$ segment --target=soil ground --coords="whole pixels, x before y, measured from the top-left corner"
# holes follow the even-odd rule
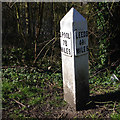
[[[92,88],[91,91],[94,91],[94,95],[93,93],[90,93],[90,101],[87,107],[79,111],[75,111],[70,105],[66,103],[63,105],[59,106],[59,102],[58,104],[57,102],[58,106],[51,105],[49,104],[51,100],[54,100],[54,96],[53,98],[51,93],[51,97],[48,97],[45,102],[45,104],[41,105],[39,104],[35,106],[29,107],[26,109],[24,111],[24,109],[20,112],[23,113],[26,117],[27,118],[56,118],[60,119],[67,118],[110,118],[112,114],[113,115],[115,114],[113,113],[119,112],[120,106],[119,107],[120,99],[120,92],[118,88],[118,90],[114,90],[114,87],[108,87],[96,86],[96,88]],[[21,105],[17,104],[9,104],[11,105],[7,108],[3,109],[3,113],[2,118],[4,119],[15,118],[13,119],[17,118],[17,115],[10,116],[10,113],[12,113],[13,109],[21,109]],[[63,91],[62,89],[58,89],[60,97],[61,97],[58,102],[64,101],[63,100]],[[106,94],[105,90],[109,90],[108,89],[112,91],[107,93]],[[10,99],[9,98],[8,102],[11,103]],[[102,90],[101,92],[99,91]]]

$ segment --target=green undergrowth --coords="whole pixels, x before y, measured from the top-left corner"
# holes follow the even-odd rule
[[[3,99],[3,109],[10,109],[11,106],[20,106],[21,109],[14,108],[14,110],[12,110],[12,114],[9,116],[14,116],[13,114],[17,114],[24,109],[32,108],[33,106],[40,105],[38,106],[43,107],[47,104],[52,105],[50,106],[57,107],[64,106],[65,104],[64,100],[63,102],[62,91],[62,82],[61,73],[49,73],[47,72],[43,73],[37,72],[39,71],[35,68],[28,69],[23,67],[19,68],[12,68],[2,69],[2,80],[3,85],[2,89]],[[24,114],[21,114],[17,116],[20,117]]]
[[[63,85],[62,76],[61,72],[57,73],[58,72],[51,72],[49,71],[39,72],[42,71],[37,68],[33,67],[29,68],[26,67],[10,68],[11,67],[2,69],[2,86],[3,107],[3,111],[9,111],[5,114],[10,118],[15,118],[13,119],[20,118],[29,118],[31,117],[30,112],[35,109],[41,110],[42,112],[41,114],[46,117],[51,115],[54,110],[54,108],[58,110],[65,106],[67,104],[66,103],[63,99]],[[116,91],[120,89],[120,82],[115,79],[111,81],[111,74],[106,72],[102,73],[102,75],[96,75],[89,79],[90,95],[98,95],[112,92]],[[114,107],[116,112],[111,112],[110,117],[113,118],[119,117],[120,111],[120,103],[117,101],[115,109],[114,103],[111,104],[113,109]],[[119,74],[120,66],[114,72],[119,79]],[[90,118],[96,118],[95,114],[91,114],[87,116]],[[36,112],[34,113],[32,114],[36,114]],[[37,116],[32,115],[35,117]]]
[[[90,76],[93,76],[89,79],[90,87],[92,88],[100,90],[98,91],[101,92],[99,91],[104,92],[102,91],[111,92],[113,90],[114,91],[120,89],[120,64],[119,67],[118,65],[114,71],[106,69],[103,70],[105,71],[99,71],[95,73],[100,73],[98,74],[92,74],[92,70],[90,70]],[[100,89],[100,88],[101,87],[106,88],[110,87],[108,88],[115,88],[113,89],[107,89],[109,90],[104,89]],[[113,74],[118,78],[116,79],[117,78],[112,78]],[[94,94],[94,91],[89,91],[92,93],[93,92]],[[99,87],[97,86],[101,86]]]

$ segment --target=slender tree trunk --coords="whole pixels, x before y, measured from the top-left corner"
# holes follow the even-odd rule
[[[16,4],[16,13],[17,21],[20,21],[20,13],[19,8]],[[20,30],[20,26],[19,22],[17,22],[18,32],[19,34]]]
[[[27,6],[28,18],[28,36],[32,35],[31,34],[31,30],[30,23],[31,18],[30,20],[30,4],[31,3],[27,2]]]
[[[68,10],[68,3],[66,2],[65,7],[66,13]]]
[[[43,14],[44,6],[44,2],[40,2],[42,3],[39,3],[39,13],[38,17],[39,15],[39,20],[38,24],[39,28],[38,37],[40,35],[40,31],[42,27]]]

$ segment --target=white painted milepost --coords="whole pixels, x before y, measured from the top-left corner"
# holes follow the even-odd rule
[[[71,8],[69,12],[64,16],[60,22],[60,37],[61,49],[62,65],[63,83],[64,95],[64,99],[77,110],[78,110],[84,107],[88,101],[89,97],[89,85],[88,78],[89,80],[88,67],[88,37],[87,22],[85,18],[77,11],[73,8]]]

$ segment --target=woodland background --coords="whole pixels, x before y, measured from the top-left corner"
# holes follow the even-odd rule
[[[107,67],[111,68],[111,67],[115,68],[119,64],[120,60],[120,49],[119,44],[120,46],[120,39],[119,41],[120,36],[119,31],[120,33],[120,21],[119,23],[120,15],[120,3],[89,3],[85,4],[81,3],[47,3],[41,2],[43,3],[3,3],[2,12],[2,23],[3,37],[2,41],[3,51],[3,65],[33,65],[37,64],[38,66],[45,62],[50,63],[50,65],[56,64],[56,60],[59,64],[61,62],[60,55],[60,39],[59,35],[60,29],[60,21],[64,15],[68,12],[71,7],[73,7],[77,10],[86,18],[88,22],[89,40],[89,63],[90,67],[96,67],[95,71],[99,69],[99,70]]]
[[[29,109],[29,114],[33,107],[34,108],[37,103],[41,101],[46,99],[42,95],[44,90],[51,90],[51,86],[56,89],[55,85],[59,85],[56,87],[62,89],[62,74],[61,61],[60,38],[60,21],[67,12],[73,7],[85,17],[88,23],[88,29],[89,51],[89,70],[90,78],[89,80],[91,92],[92,93],[96,94],[95,91],[99,91],[102,89],[98,90],[99,85],[107,86],[107,90],[112,87],[114,88],[113,84],[117,80],[111,81],[110,76],[114,73],[120,79],[120,19],[120,2],[104,2],[78,3],[73,2],[65,3],[54,3],[56,2],[50,3],[39,2],[33,3],[26,3],[28,2],[21,3],[6,2],[2,4],[2,57],[3,79],[3,102],[5,108],[5,114],[12,118],[21,117],[21,116],[26,118],[27,115],[23,112],[27,109],[26,106],[31,104],[31,108]],[[32,112],[30,113],[35,113],[32,117],[49,116],[48,111],[38,116],[38,113]],[[18,110],[19,106],[14,107],[17,100],[17,104],[22,103],[24,104],[19,105],[26,108]],[[39,90],[41,87],[44,89],[41,93]],[[27,98],[23,98],[26,96],[23,94],[28,94]],[[119,115],[120,111],[116,113],[116,116]],[[30,89],[33,90],[34,94],[31,93]],[[31,99],[33,100],[27,103],[25,103]],[[47,85],[46,89],[42,86]],[[13,112],[9,114],[10,109]],[[39,91],[39,94],[36,92],[34,90]],[[90,115],[93,117],[94,112]],[[91,91],[95,87],[96,90]],[[105,91],[101,91],[102,95]],[[20,110],[22,112],[19,116]],[[55,92],[53,89],[52,94]],[[36,94],[37,98],[33,95]],[[55,105],[59,105],[56,102]],[[120,85],[116,83],[117,86]],[[28,95],[30,91],[30,96]],[[60,91],[57,95],[61,93]],[[6,108],[5,106],[10,106]],[[8,100],[10,101],[8,104]],[[95,116],[99,117],[98,115]]]

